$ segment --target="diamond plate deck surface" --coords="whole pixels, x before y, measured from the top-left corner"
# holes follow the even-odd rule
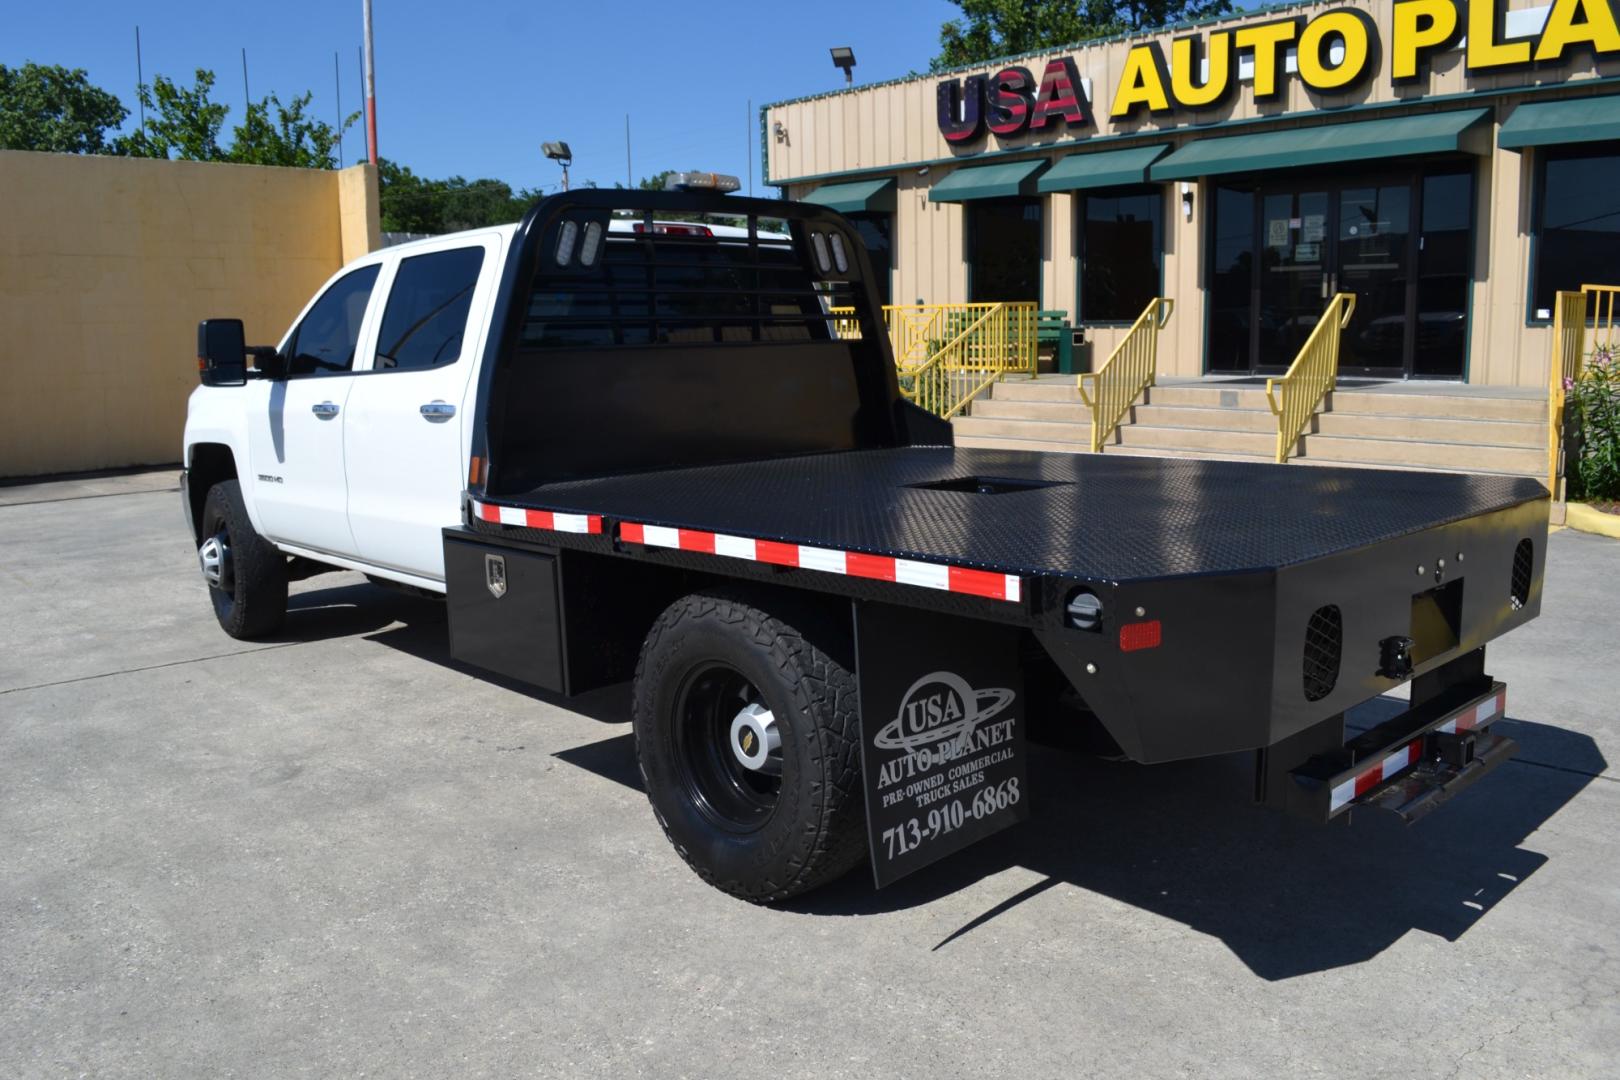
[[[1541,484],[1518,478],[1119,456],[926,447],[828,454],[566,482],[542,487],[522,497],[488,495],[492,501],[641,522],[1021,573],[1118,580],[1279,567],[1362,546],[1546,496]],[[920,489],[913,485],[971,476],[1056,482],[1054,486],[996,495]]]

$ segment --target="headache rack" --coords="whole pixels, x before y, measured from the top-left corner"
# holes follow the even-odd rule
[[[631,233],[609,232],[602,247],[600,274],[540,275],[530,293],[519,345],[524,348],[590,348],[645,345],[735,344],[827,340],[837,336],[828,308],[848,304],[853,287],[850,282],[818,282],[797,255],[790,235],[761,236],[758,218],[750,215],[744,236],[720,236],[654,231],[648,210],[645,230]]]

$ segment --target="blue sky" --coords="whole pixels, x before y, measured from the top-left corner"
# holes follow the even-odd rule
[[[572,3],[398,0],[374,0],[381,153],[429,176],[495,177],[522,188],[557,184],[560,171],[538,152],[542,140],[564,139],[576,154],[572,178],[609,185],[626,177],[624,118],[629,113],[635,178],[666,168],[724,171],[746,177],[752,149],[754,186],[759,188],[757,115],[747,113],[764,102],[840,88],[843,76],[830,63],[829,46],[850,45],[857,56],[856,82],[878,81],[925,69],[937,45],[938,26],[958,10],[944,0],[818,0],[814,5],[713,0],[700,5],[676,0],[576,0]],[[360,108],[361,0],[283,0],[279,3],[85,2],[30,3],[12,0],[0,14],[0,63],[13,66],[28,61],[85,68],[93,82],[121,96],[135,119],[135,25],[140,24],[145,77],[161,72],[189,85],[194,68],[210,68],[218,77],[213,98],[232,106],[226,129],[241,119],[243,99],[241,49],[247,47],[249,88],[256,99],[273,90],[283,98],[312,89],[316,116],[335,119],[333,53],[339,55],[344,111]],[[346,164],[364,154],[363,125],[354,126],[345,141]]]

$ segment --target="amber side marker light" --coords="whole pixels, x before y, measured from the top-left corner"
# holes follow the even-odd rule
[[[469,485],[478,485],[482,462],[480,457],[475,455],[471,457],[469,471]]]
[[[1158,647],[1162,639],[1162,629],[1160,619],[1124,624],[1120,629],[1119,642],[1121,651],[1126,652]]]

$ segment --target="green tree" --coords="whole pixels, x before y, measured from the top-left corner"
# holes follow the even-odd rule
[[[122,124],[128,113],[116,96],[88,82],[86,70],[27,63],[16,69],[0,65],[0,149],[77,153],[105,153],[110,147],[108,133]]]
[[[139,86],[138,95],[148,114],[144,128],[117,141],[116,151],[134,156],[165,158],[176,157],[182,160],[214,161],[226,158],[217,140],[230,107],[209,100],[215,77],[211,71],[197,68],[193,87],[184,89],[163,75],[155,76],[152,84]]]
[[[381,223],[384,231],[437,234],[516,221],[542,194],[533,190],[514,191],[506,182],[490,179],[469,180],[458,175],[442,180],[418,177],[409,167],[384,159],[379,164],[379,195]]]
[[[245,164],[332,169],[336,163],[336,149],[342,134],[360,118],[358,111],[344,117],[340,129],[305,114],[313,95],[307,92],[284,105],[273,92],[260,102],[249,103],[243,123],[235,127],[231,146],[224,156],[229,161]]]
[[[941,25],[940,52],[931,63],[931,70],[936,71],[1133,31],[1144,30],[1232,12],[1232,0],[953,0],[964,15]]]

